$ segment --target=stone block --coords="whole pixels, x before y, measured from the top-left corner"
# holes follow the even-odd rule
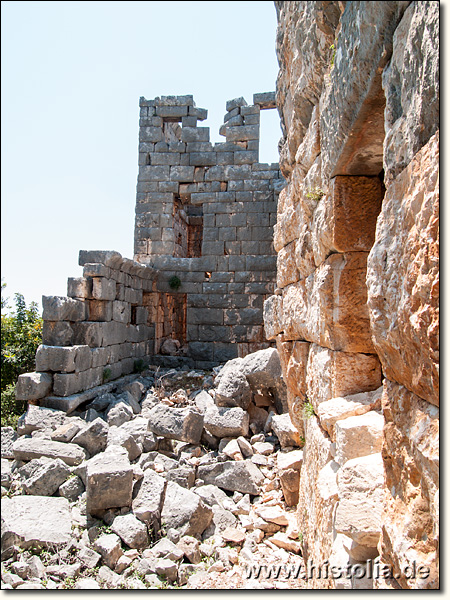
[[[125,453],[117,453],[114,446],[114,451],[108,451],[100,453],[88,462],[86,476],[87,510],[89,514],[94,514],[99,511],[117,507],[126,507],[131,506],[132,500],[133,478],[133,469]]]
[[[209,433],[219,438],[228,437],[237,437],[241,435],[245,436],[248,434],[249,422],[249,414],[240,407],[235,407],[231,408],[214,406],[207,409],[204,416],[204,427]]]
[[[308,398],[317,412],[320,403],[337,397],[347,396],[361,392],[373,391],[379,388],[381,384],[381,369],[377,356],[358,353],[336,352],[319,346],[315,344],[311,344],[308,358],[306,380]]]
[[[342,466],[346,461],[366,455],[379,453],[381,451],[383,432],[384,420],[383,416],[374,411],[370,411],[364,414],[350,417],[340,420],[335,423],[336,448],[336,455],[335,460]]]
[[[74,466],[79,464],[88,457],[86,451],[79,446],[75,444],[58,442],[45,439],[21,437],[14,442],[13,447],[14,456],[16,460],[28,461],[37,458],[45,457],[53,459],[60,459],[70,466]]]
[[[86,263],[83,267],[83,278],[94,277],[104,277],[108,278],[111,277],[111,269],[103,264],[101,263]]]
[[[101,277],[94,277],[93,280],[93,289],[92,294],[95,299],[100,300],[114,300],[116,296],[116,282],[112,279],[108,279]]]
[[[361,415],[371,411],[381,410],[381,402],[382,386],[378,389],[371,392],[364,392],[344,397],[339,397],[323,402],[318,405],[317,412],[321,425],[329,434],[331,439],[335,442],[335,431],[334,427],[337,421],[353,416]]]
[[[387,189],[378,223],[375,243],[369,255],[367,272],[368,304],[374,343],[386,376],[392,381],[396,381],[432,404],[439,405],[439,196],[439,136],[437,133]]]
[[[272,418],[270,427],[277,437],[282,448],[296,446],[300,446],[300,438],[298,430],[294,426],[288,413],[278,415],[274,415]]]
[[[75,298],[88,298],[92,296],[92,280],[84,277],[78,278],[68,278],[67,283],[67,293],[68,297]]]
[[[47,373],[32,372],[20,375],[18,378],[15,391],[15,397],[17,401],[34,401],[45,397],[51,392],[52,388],[53,379],[51,375]]]
[[[381,562],[392,561],[394,567],[401,572],[408,564],[411,569],[414,561],[430,569],[430,576],[423,582],[431,589],[436,589],[439,584],[439,437],[439,409],[411,392],[403,386],[385,379],[382,400],[385,421],[383,451],[385,480],[385,493],[383,515],[383,527],[380,548]],[[402,587],[407,588],[414,586],[412,581],[402,577],[401,582]],[[422,540],[420,546],[416,545],[418,539]],[[392,548],[397,549],[394,554]]]
[[[113,315],[112,316],[114,321],[127,324],[131,322],[131,308],[129,302],[117,301],[112,302]]]
[[[135,488],[134,497],[132,503],[132,510],[136,517],[142,521],[153,525],[154,522],[160,520],[162,506],[165,488],[165,480],[152,469],[145,469],[143,479],[136,483]]]
[[[181,140],[185,142],[209,142],[210,131],[209,127],[183,127],[181,134]]]
[[[230,491],[237,491],[242,493],[255,495],[259,494],[259,487],[263,481],[263,476],[258,467],[249,460],[239,461],[240,462],[229,461],[202,466],[198,467],[198,477],[203,480],[206,484],[211,484],[223,489]]]
[[[334,254],[327,258],[313,274],[298,283],[287,286],[283,291],[283,316],[285,339],[305,339],[335,350],[354,352],[374,353],[371,335],[369,317],[367,306],[367,290],[365,282],[367,253],[348,253],[346,254]]]
[[[42,340],[44,345],[55,346],[71,346],[75,340],[74,330],[71,324],[66,321],[44,321],[42,332]],[[75,324],[78,328],[79,323]]]
[[[72,521],[69,503],[65,498],[30,496],[16,496],[12,498],[2,498],[2,548],[6,549],[15,546],[23,549],[39,546],[46,548],[62,548],[72,540]]]
[[[56,346],[52,346],[40,345],[37,350],[36,355],[36,371],[73,372],[85,371],[91,367],[91,355],[89,346],[85,345],[60,347]]]
[[[119,268],[122,263],[122,258],[121,254],[115,251],[107,251],[93,250],[89,251],[85,250],[80,250],[78,264],[83,267],[85,264],[98,263],[103,264],[106,266],[114,268]]]
[[[339,502],[337,506],[335,521],[335,528],[338,533],[342,533],[352,538],[355,542],[368,547],[376,547],[380,538],[383,509],[384,469],[381,454],[377,453],[371,455],[355,458],[346,462],[337,473],[337,480],[339,495]]]
[[[253,140],[259,140],[259,125],[244,125],[242,126],[227,127],[226,132],[226,136],[227,142],[235,142]]]
[[[43,319],[49,321],[82,321],[86,319],[86,303],[78,299],[56,296],[42,296],[43,312]]]
[[[57,491],[60,486],[70,475],[70,469],[65,462],[60,459],[56,459],[45,463],[34,471],[31,476],[24,481],[23,486],[25,493],[35,496],[53,496]]]
[[[189,535],[195,537],[201,535],[208,526],[212,519],[213,513],[211,509],[203,503],[199,496],[193,492],[184,488],[173,482],[169,481],[167,485],[161,517],[167,528],[173,528],[177,530],[181,536]]]
[[[88,300],[89,312],[89,321],[95,321],[100,322],[111,321],[113,313],[113,305],[112,301],[96,300]]]
[[[195,166],[212,166],[216,164],[217,160],[217,156],[215,152],[191,152],[189,156],[189,164]]]
[[[226,108],[227,112],[233,111],[235,109],[241,107],[247,106],[247,104],[246,100],[242,97],[238,97],[227,101],[226,104]]]
[[[253,104],[259,106],[261,110],[268,109],[276,108],[276,92],[265,92],[263,93],[255,93],[253,96]]]
[[[201,413],[195,409],[186,408],[182,409],[172,408],[161,404],[154,407],[148,414],[149,422],[148,429],[157,435],[172,439],[176,439],[194,444],[198,444],[201,437],[203,426],[203,417]]]

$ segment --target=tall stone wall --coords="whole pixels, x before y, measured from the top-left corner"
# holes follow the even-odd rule
[[[274,241],[277,258],[277,289],[264,305],[266,336],[277,343],[287,387],[290,414],[305,439],[298,516],[305,558],[318,566],[327,561],[338,567],[377,558],[387,566],[383,576],[373,579],[324,577],[316,572],[311,587],[364,587],[433,588],[438,586],[438,295],[438,130],[439,124],[438,41],[439,7],[437,2],[275,2],[278,20],[277,51],[280,68],[277,84],[277,103],[283,130],[279,166],[288,183],[279,196]],[[407,576],[419,565],[423,569],[412,578]]]
[[[272,241],[278,194],[284,184],[278,164],[259,164],[260,111],[276,107],[274,92],[255,95],[251,106],[242,98],[227,101],[227,111],[220,132],[227,142],[212,144],[209,140],[209,128],[196,126],[207,117],[207,110],[196,107],[192,96],[164,96],[151,100],[140,99],[139,171],[137,189],[135,232],[135,260],[157,269],[156,289],[161,295],[155,309],[156,333],[154,362],[162,355],[164,364],[176,364],[187,361],[204,368],[269,346],[263,328],[263,302],[274,291],[276,262]]]

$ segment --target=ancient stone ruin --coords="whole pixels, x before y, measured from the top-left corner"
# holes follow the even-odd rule
[[[43,297],[44,339],[36,354],[36,372],[19,376],[15,396],[29,405],[16,430],[2,427],[2,586],[6,589],[141,589],[162,587],[219,588],[437,589],[439,585],[439,252],[438,179],[439,157],[439,6],[437,2],[301,2],[277,2],[277,53],[280,66],[276,93],[255,94],[250,107],[242,97],[227,102],[221,143],[210,144],[208,128],[196,126],[208,116],[189,96],[165,96],[140,102],[139,167],[136,208],[134,261],[112,251],[80,251],[82,278],[69,278],[67,297]],[[258,155],[260,111],[277,107],[281,118],[280,164],[260,164]]]

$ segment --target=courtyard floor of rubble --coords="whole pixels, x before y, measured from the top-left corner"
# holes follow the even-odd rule
[[[306,588],[305,582],[297,577],[276,577],[265,567],[282,565],[285,572],[302,568],[301,546],[292,493],[292,477],[296,483],[303,455],[284,413],[279,417],[269,390],[252,388],[250,404],[246,390],[232,388],[237,398],[247,397],[245,409],[218,401],[219,368],[212,372],[150,368],[138,378],[69,415],[61,411],[30,406],[16,429],[2,427],[2,589],[279,589]]]

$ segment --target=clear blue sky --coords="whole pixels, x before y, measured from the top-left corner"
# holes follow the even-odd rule
[[[40,300],[42,295],[66,295],[66,277],[82,275],[77,263],[78,249],[114,249],[132,259],[138,137],[139,97],[153,98],[160,95],[193,94],[197,106],[209,109],[208,120],[202,124],[211,127],[211,141],[226,141],[217,134],[225,112],[226,100],[243,95],[250,104],[254,92],[274,91],[278,68],[275,50],[276,14],[273,2],[107,2],[3,1],[2,7],[2,277],[7,283],[7,294],[12,300],[14,292],[24,293],[27,302]],[[277,142],[281,135],[277,111],[263,111],[262,118],[261,162],[278,161]]]

